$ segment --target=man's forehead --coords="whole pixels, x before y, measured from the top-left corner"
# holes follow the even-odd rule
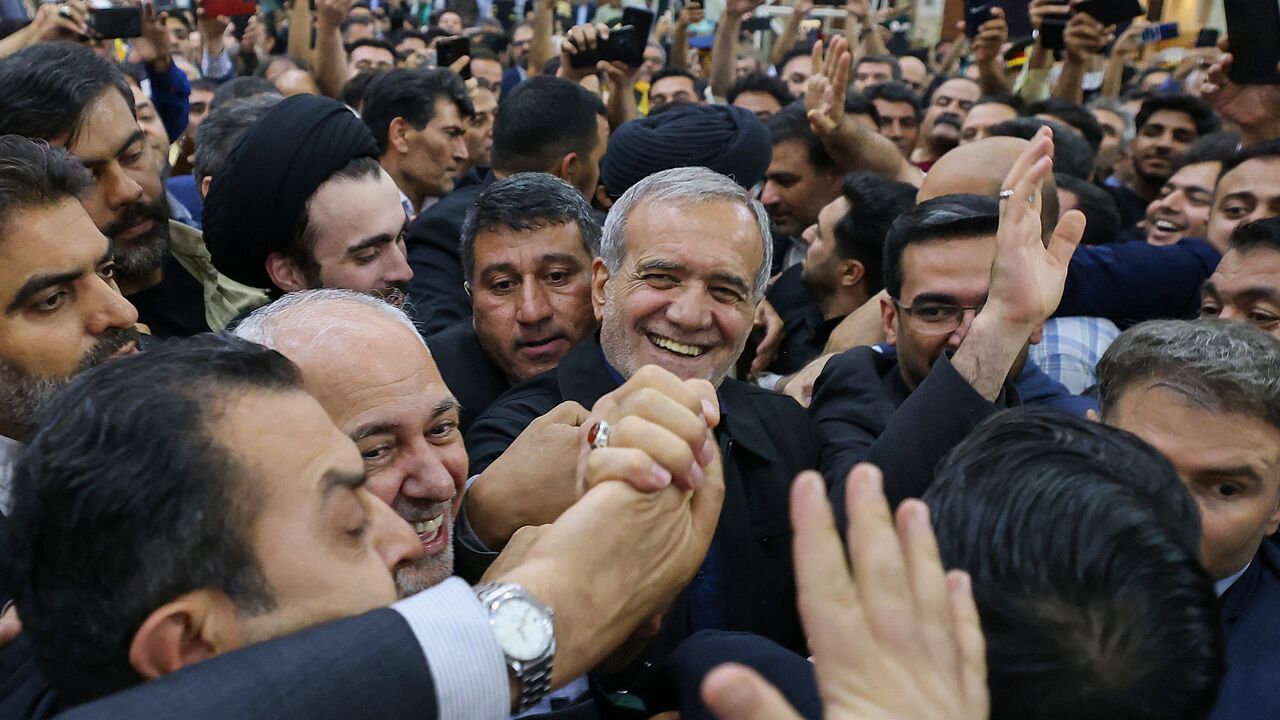
[[[0,301],[7,305],[14,291],[34,276],[82,270],[93,266],[109,254],[109,242],[96,228],[80,204],[71,197],[56,205],[44,208],[30,208],[18,210],[11,215],[5,238],[0,241],[0,287],[4,288],[5,296]]]
[[[110,87],[89,103],[82,116],[82,121],[74,134],[74,142],[68,143],[68,137],[52,139],[51,144],[63,146],[87,164],[113,158],[121,151],[123,145],[140,129],[133,112],[124,98],[116,88]]]
[[[1218,187],[1220,192],[1234,192],[1243,184],[1253,188],[1272,189],[1280,192],[1280,184],[1275,182],[1276,173],[1280,170],[1280,156],[1268,156],[1246,160],[1230,170],[1219,179]]]

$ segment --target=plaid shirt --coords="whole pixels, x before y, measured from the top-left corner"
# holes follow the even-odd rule
[[[1093,317],[1062,317],[1050,319],[1045,325],[1043,339],[1039,344],[1031,346],[1029,356],[1049,377],[1063,385],[1074,394],[1080,395],[1097,383],[1096,366],[1103,353],[1121,332],[1110,320]]]

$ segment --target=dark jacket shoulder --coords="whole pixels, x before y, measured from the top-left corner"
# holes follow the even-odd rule
[[[495,400],[512,386],[503,371],[489,357],[480,343],[472,322],[468,320],[462,320],[449,328],[425,339],[447,387],[461,405],[460,428],[465,439],[470,428]]]

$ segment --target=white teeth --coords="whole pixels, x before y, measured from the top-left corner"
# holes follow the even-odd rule
[[[704,350],[696,346],[684,344],[664,337],[653,335],[650,340],[656,345],[672,352],[689,357],[696,357],[702,355]]]
[[[1154,223],[1155,228],[1163,231],[1174,232],[1181,230],[1181,227],[1176,224],[1166,220],[1159,220]]]
[[[430,535],[435,533],[442,525],[444,518],[444,513],[431,520],[424,522],[415,522],[413,525],[414,530],[420,535]]]

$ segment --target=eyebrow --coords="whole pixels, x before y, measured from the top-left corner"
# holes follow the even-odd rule
[[[132,133],[118,148],[110,157],[98,159],[81,159],[82,164],[87,168],[93,171],[111,159],[120,156],[131,146],[145,138],[143,131],[139,128]]]
[[[353,442],[359,442],[372,436],[383,434],[393,434],[399,427],[399,423],[384,421],[376,421],[357,427],[349,436]]]
[[[718,272],[712,274],[710,279],[714,282],[718,282],[730,285],[735,289],[744,294],[748,294],[750,288],[747,282],[740,277],[729,273]]]
[[[48,288],[75,281],[86,274],[84,270],[34,275],[28,279],[18,291],[4,311],[7,316],[17,311],[35,295]],[[95,268],[108,262],[112,259],[113,253],[109,246],[95,264]]]
[[[448,397],[436,404],[432,411],[431,419],[436,419],[449,412],[462,409],[460,404],[454,397]]]
[[[1275,301],[1280,300],[1280,290],[1264,286],[1247,287],[1233,294],[1232,297],[1238,300],[1250,300],[1254,301],[1259,300]],[[1216,296],[1219,294],[1215,287],[1212,291]]]
[[[1244,479],[1248,481],[1252,484],[1260,484],[1264,481],[1256,469],[1247,465],[1241,465],[1239,466],[1215,467],[1202,470],[1197,474],[1203,479],[1225,478],[1236,479]]]
[[[352,472],[342,469],[334,468],[327,471],[321,480],[321,494],[327,498],[336,489],[347,489],[354,490],[364,486],[366,482],[366,476],[363,470],[358,472]]]
[[[666,260],[654,259],[637,264],[635,271],[662,270],[675,271],[677,272],[684,271],[685,267],[681,264]]]
[[[521,274],[518,267],[514,263],[508,262],[496,262],[485,266],[477,275],[481,277],[487,277],[499,273]],[[540,265],[550,263],[561,262],[583,267],[580,259],[571,254],[563,253],[547,253],[538,258]]]
[[[405,232],[409,223],[407,217],[405,222],[402,226],[401,230],[394,236],[384,233],[366,238],[348,248],[346,252],[347,255],[352,255],[369,248],[388,244],[396,240],[401,234]]]
[[[923,303],[942,304],[954,305],[958,306],[962,304],[954,296],[941,293],[922,293],[915,295],[912,301],[913,306]]]

